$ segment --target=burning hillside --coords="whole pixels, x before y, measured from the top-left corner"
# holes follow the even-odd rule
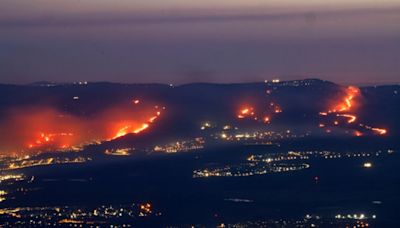
[[[19,107],[8,111],[6,117],[1,124],[0,135],[0,151],[14,154],[29,153],[35,153],[45,151],[53,151],[66,150],[84,145],[96,141],[102,141],[111,140],[131,133],[138,134],[150,127],[153,122],[160,116],[163,109],[158,106],[141,104],[142,103],[136,102],[118,105],[107,109],[93,116],[76,116],[48,107]]]
[[[357,101],[359,99],[363,96],[362,95],[359,89],[351,86],[343,90],[344,95],[337,101],[334,101],[332,107],[328,111],[324,112],[320,112],[320,116],[330,117],[334,119],[333,124],[334,126],[350,127],[350,128],[354,129],[354,136],[362,136],[366,133],[372,133],[380,135],[385,135],[387,132],[387,130],[382,128],[373,127],[362,123],[358,123],[357,120],[359,119],[356,113],[358,108]],[[322,123],[318,125],[323,128],[332,124]],[[330,128],[325,131],[330,132]],[[341,121],[344,119],[346,121]]]

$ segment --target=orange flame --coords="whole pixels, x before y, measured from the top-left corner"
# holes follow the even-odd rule
[[[31,106],[9,109],[6,113],[6,122],[0,122],[0,151],[5,153],[28,154],[68,149],[75,147],[80,147],[90,143],[114,139],[129,134],[139,134],[151,126],[160,116],[165,107],[159,106],[150,107],[144,104],[140,109],[132,108],[132,104],[138,103],[140,100],[130,100],[128,102],[117,105],[113,107],[107,108],[88,119],[84,117],[73,116],[48,107],[38,106]]]
[[[237,118],[240,119],[250,118],[256,121],[261,122],[268,124],[271,122],[271,117],[280,113],[283,112],[281,107],[273,102],[270,102],[267,107],[267,112],[264,112],[261,116],[260,113],[255,112],[253,107],[247,105],[241,108],[237,113]]]
[[[360,91],[358,88],[350,86],[345,90],[346,94],[344,98],[338,103],[333,106],[335,107],[331,109],[327,112],[320,112],[319,114],[322,116],[327,116],[330,114],[336,114],[337,117],[342,117],[347,118],[347,123],[351,124],[356,122],[357,118],[357,116],[353,114],[347,113],[343,113],[352,111],[353,108],[354,110],[354,100],[356,96],[360,95]],[[386,129],[370,127],[363,124],[359,124],[359,126],[364,128],[364,129],[372,131],[380,135],[384,135],[388,133]],[[355,131],[354,135],[357,136],[362,136],[363,134],[359,131]],[[333,124],[337,125],[340,123],[336,120]],[[320,126],[321,128],[321,123]]]
[[[349,111],[354,106],[353,104],[353,100],[355,97],[356,96],[360,94],[360,92],[358,88],[350,86],[346,90],[346,95],[342,101],[335,105],[333,109],[329,110],[329,113],[333,113]]]
[[[355,115],[347,114],[339,114],[336,116],[348,118],[348,121],[346,122],[350,123],[354,123],[356,121],[357,117]]]
[[[363,134],[359,131],[355,131],[354,135],[358,137],[362,136]]]
[[[252,110],[255,110],[251,107],[247,107],[243,108],[240,110],[238,116],[237,114],[237,118],[242,119],[249,116],[253,116],[254,115],[254,111]]]
[[[74,134],[72,133],[40,133],[40,134],[32,143],[28,143],[28,148],[42,147],[45,146],[53,146],[58,143],[59,144],[58,147],[62,148],[69,144],[62,143],[65,141],[71,141],[71,139],[67,139],[74,136]]]
[[[250,109],[246,108],[242,110],[241,111],[241,112],[243,115],[249,113]]]
[[[372,130],[380,135],[384,135],[387,134],[387,130],[386,129],[378,128],[371,128],[371,130]]]
[[[114,139],[115,139],[126,135],[132,133],[137,134],[143,131],[149,127],[149,124],[145,123],[144,123],[139,127],[135,127],[131,125],[128,125],[124,126],[118,130],[118,132],[111,138]]]

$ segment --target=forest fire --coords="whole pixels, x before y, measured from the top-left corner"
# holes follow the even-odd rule
[[[250,109],[246,108],[242,110],[241,109],[241,114],[244,114],[242,115],[249,113]]]
[[[266,124],[269,124],[271,120],[271,117],[280,113],[282,113],[282,110],[280,106],[273,102],[270,102],[266,109],[262,114],[262,115],[258,112],[256,113],[254,108],[250,106],[245,106],[238,111],[237,118],[240,119],[251,118],[256,121],[262,122]]]
[[[384,135],[388,132],[387,131],[386,129],[376,128],[371,128],[371,130],[379,134],[380,135]]]
[[[58,144],[57,147],[62,148],[69,148],[69,143],[67,142],[71,140],[67,139],[74,136],[74,134],[72,133],[41,133],[36,140],[28,144],[28,148],[42,147],[43,146],[49,145]]]
[[[254,114],[254,109],[251,107],[247,107],[243,108],[240,110],[238,115],[236,116],[240,119],[242,119],[246,117],[253,116]]]
[[[152,116],[144,123],[137,125],[137,123],[131,123],[118,128],[120,129],[117,132],[111,139],[115,139],[126,135],[131,133],[136,134],[138,134],[150,127],[151,122],[152,123],[161,115],[161,111],[156,111],[156,115]],[[154,109],[158,110],[158,106],[155,106]]]
[[[356,121],[357,117],[355,115],[347,114],[337,114],[338,117],[343,117],[348,118],[348,122],[347,120],[348,123],[352,123]]]
[[[97,141],[111,140],[131,133],[138,134],[149,128],[151,124],[155,122],[162,113],[158,106],[145,105],[140,102],[133,102],[136,108],[131,105],[117,105],[106,109],[89,118],[84,116],[76,116],[47,107],[26,107],[9,110],[5,122],[1,123],[2,127],[0,130],[0,150],[5,153],[20,154],[28,154],[52,151],[68,150],[72,148],[78,148],[84,145]]]
[[[387,133],[387,130],[385,129],[373,128],[372,130],[376,131],[377,132],[381,135],[383,135]]]
[[[334,108],[329,110],[328,113],[332,113],[345,112],[350,111],[350,110],[354,105],[354,98],[359,95],[360,95],[360,91],[358,88],[350,86],[350,87],[347,88],[345,92],[346,94],[342,101],[341,100],[338,104],[334,105]]]
[[[143,131],[149,127],[149,124],[145,123],[141,125],[143,126],[137,127],[135,127],[131,125],[127,125],[119,129],[118,131],[112,139],[115,139],[126,135],[130,133],[138,134],[139,133]]]
[[[84,126],[85,122],[77,117],[63,113],[51,108],[45,107],[26,107],[10,110],[9,109],[5,122],[0,123],[2,127],[0,130],[0,151],[7,151],[15,154],[41,151],[58,150],[63,150],[75,145],[79,145],[82,141],[86,141],[88,139],[82,134],[86,131]]]
[[[336,103],[329,111],[325,112],[320,112],[319,115],[322,116],[329,116],[342,117],[347,119],[348,124],[355,124],[358,118],[355,114],[353,114],[355,105],[354,103],[356,98],[362,95],[358,88],[351,86],[345,89],[345,94],[344,98],[342,98],[340,102]],[[364,130],[368,130],[373,132],[379,135],[385,135],[388,131],[385,129],[372,127],[362,124],[358,124],[358,127],[362,127]],[[353,135],[359,137],[364,135],[363,133],[358,130],[357,129]],[[335,120],[333,125],[339,125],[339,121]],[[321,124],[320,123],[319,127],[326,126]]]

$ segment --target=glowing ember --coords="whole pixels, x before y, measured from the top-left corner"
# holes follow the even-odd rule
[[[377,133],[381,135],[385,135],[387,132],[387,130],[386,129],[376,128],[372,128],[370,129]]]
[[[150,118],[149,121],[151,123],[153,123],[157,118],[157,116],[154,116]]]
[[[348,123],[352,123],[356,121],[357,117],[355,115],[347,114],[337,114],[337,116],[342,117],[348,118],[348,122],[347,120]]]
[[[277,106],[274,112],[277,113],[281,113],[283,111],[278,107]]]
[[[255,112],[254,114],[254,109],[251,107],[246,107],[240,110],[238,116],[237,114],[237,118],[242,119],[250,116],[254,116]]]
[[[243,115],[249,113],[250,109],[246,108],[242,110],[241,111],[241,112]]]
[[[250,119],[250,118],[258,122],[263,123],[269,124],[271,120],[272,117],[277,114],[282,112],[282,108],[273,102],[271,102],[266,106],[267,110],[262,113],[263,114],[255,112],[253,107],[247,105],[238,110],[237,117],[239,119],[243,119],[247,118]]]
[[[354,135],[357,137],[363,136],[361,135],[363,134],[359,131],[355,131]]]

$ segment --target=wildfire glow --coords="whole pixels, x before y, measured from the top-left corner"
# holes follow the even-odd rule
[[[116,133],[111,137],[111,139],[115,139],[126,135],[131,133],[136,134],[138,134],[150,127],[150,124],[154,123],[157,118],[161,115],[161,111],[158,111],[159,107],[155,105],[154,109],[156,110],[155,115],[154,115],[150,117],[143,123],[139,123],[139,124],[135,121],[136,122],[129,121],[125,121],[129,123],[121,124],[119,128],[118,126]]]
[[[387,130],[386,129],[376,128],[372,128],[370,129],[377,133],[381,135],[385,135],[387,132]]]
[[[356,98],[361,95],[360,91],[358,88],[350,86],[345,90],[345,94],[343,98],[338,102],[335,103],[331,109],[330,108],[328,112],[320,112],[319,114],[322,116],[327,116],[334,115],[337,117],[343,117],[347,119],[347,124],[352,124],[356,123],[357,119],[358,119],[356,115],[350,112],[354,112],[354,107],[355,107],[354,103]],[[359,126],[365,129],[376,133],[380,135],[384,135],[388,133],[386,129],[371,127],[363,124],[359,124]],[[357,130],[353,134],[358,137],[363,135],[363,133]],[[335,125],[339,125],[339,121],[335,119],[334,124]],[[322,127],[321,123],[319,126]]]
[[[55,143],[59,145],[56,147],[63,148],[68,148],[69,146],[69,144],[65,142],[67,141],[71,141],[67,139],[74,136],[74,134],[72,133],[40,133],[39,135],[33,142],[29,143],[28,144],[28,148],[32,148],[44,146],[49,145],[51,145]]]
[[[353,103],[354,102],[353,100],[356,96],[360,94],[360,92],[358,88],[350,86],[345,90],[346,94],[344,98],[340,102],[335,105],[333,109],[329,110],[329,113],[333,113],[349,111],[354,106]]]
[[[136,129],[136,130],[133,131],[133,133],[137,134],[141,132],[149,127],[149,124],[145,123],[144,122],[141,127]]]
[[[124,126],[118,130],[118,132],[111,138],[114,139],[115,139],[126,135],[130,133],[138,134],[139,133],[143,131],[149,127],[149,124],[145,123],[141,125],[143,126],[137,127],[130,125],[128,125]]]
[[[250,109],[246,108],[242,110],[241,109],[241,114],[245,115],[245,114],[249,113]]]
[[[238,115],[236,116],[240,119],[242,119],[250,116],[254,116],[254,109],[251,107],[246,107],[244,108],[243,108],[240,110]]]
[[[282,112],[282,108],[274,102],[270,102],[267,106],[263,113],[257,112],[255,112],[255,109],[251,106],[247,105],[241,108],[237,113],[237,118],[240,119],[250,118],[258,122],[268,124],[271,122],[271,118],[275,115],[276,115]]]
[[[352,123],[356,121],[357,117],[355,115],[347,114],[339,114],[336,116],[348,118],[348,122],[347,120],[348,123]]]
[[[89,143],[114,139],[131,133],[138,134],[149,128],[160,116],[165,107],[149,105],[142,102],[139,109],[136,105],[140,100],[131,100],[128,102],[119,104],[105,108],[89,118],[82,116],[75,116],[52,108],[35,106],[15,108],[7,110],[5,122],[0,122],[0,150],[2,153],[15,154],[29,154],[50,151],[66,150],[73,148],[78,148]]]
[[[150,118],[149,121],[151,123],[153,123],[157,118],[157,116],[154,116]]]

